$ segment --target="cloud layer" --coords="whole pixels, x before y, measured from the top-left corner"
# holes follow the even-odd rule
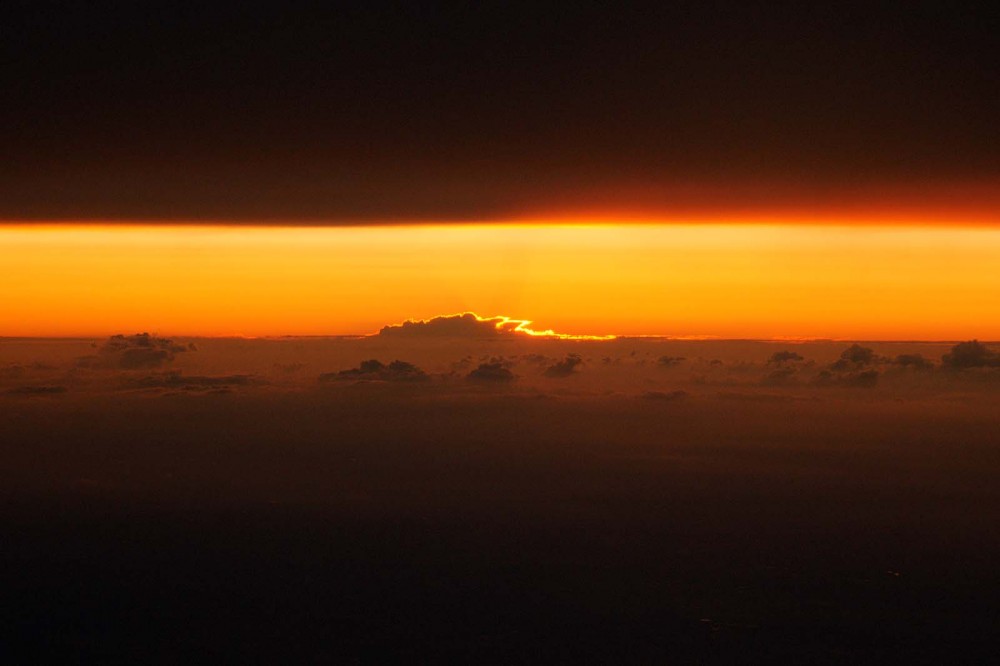
[[[380,336],[346,340],[286,341],[204,340],[197,355],[189,344],[147,334],[113,336],[95,344],[83,340],[63,343],[5,343],[6,361],[0,365],[0,393],[6,399],[43,398],[55,401],[86,395],[128,391],[180,393],[301,391],[320,384],[346,386],[356,383],[407,385],[415,392],[462,393],[477,383],[516,393],[545,393],[564,396],[607,394],[655,397],[683,391],[695,397],[724,392],[799,394],[822,400],[849,392],[871,395],[930,396],[953,391],[1000,391],[1000,348],[974,340],[943,346],[938,343],[809,343],[791,348],[756,342],[698,342],[623,338],[612,342],[536,341],[489,320],[458,316],[411,326],[418,339],[388,340]],[[419,335],[451,326],[490,337],[448,338],[444,344],[421,344]],[[391,352],[408,360],[379,360]]]
[[[515,380],[516,376],[510,370],[506,368],[502,362],[497,361],[481,364],[467,375],[466,379],[471,382],[482,383],[495,383],[502,384],[509,383]]]

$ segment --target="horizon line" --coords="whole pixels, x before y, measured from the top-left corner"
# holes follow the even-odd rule
[[[637,340],[684,342],[717,342],[721,343],[744,342],[799,344],[822,343],[914,344],[955,344],[975,340],[983,344],[1000,344],[1000,339],[992,340],[973,337],[958,339],[897,339],[811,337],[805,338],[783,337],[722,337],[707,335],[632,334],[601,336],[567,334],[564,338],[560,335],[552,336],[504,336],[471,338],[460,336],[441,336],[419,339],[418,343],[430,340],[468,340],[476,342],[512,342],[526,340],[579,343],[584,342],[604,343]],[[275,334],[267,335],[162,333],[153,331],[154,336],[180,339],[269,341],[292,340],[357,340],[380,339],[379,333],[357,334]],[[147,331],[136,333],[111,333],[105,334],[5,336],[0,334],[0,342],[19,341],[93,341],[117,335],[141,335]]]
[[[856,228],[886,228],[913,227],[963,229],[1000,229],[1000,210],[982,214],[958,212],[935,214],[870,213],[854,214],[843,212],[820,213],[800,211],[755,212],[737,211],[702,214],[653,214],[622,211],[521,216],[448,217],[444,216],[407,218],[400,217],[340,219],[325,217],[291,217],[237,218],[200,217],[166,218],[147,217],[125,218],[108,217],[0,219],[0,228],[79,229],[109,228],[246,229],[350,229],[372,227],[378,228],[536,226],[580,227],[611,226],[770,226],[784,227],[807,226]]]

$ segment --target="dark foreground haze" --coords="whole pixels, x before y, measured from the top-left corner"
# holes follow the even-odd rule
[[[163,663],[277,661],[351,663],[454,661],[468,663],[703,662],[833,663],[903,659],[910,663],[977,662],[992,654],[999,622],[1000,366],[994,345],[927,343],[785,343],[624,339],[601,341],[384,336],[359,339],[175,340],[129,335],[103,340],[0,340],[0,592],[4,600],[0,645],[33,661]]]

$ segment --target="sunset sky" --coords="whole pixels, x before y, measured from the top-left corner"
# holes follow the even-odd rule
[[[351,0],[2,0],[0,13],[0,651],[42,663],[516,664],[993,663],[1000,620],[1000,2],[949,0],[673,0],[608,2]]]
[[[905,226],[610,224],[596,225],[484,224],[334,227],[142,226],[11,226],[0,228],[6,273],[0,291],[5,308],[2,336],[102,335],[142,329],[168,334],[270,336],[279,335],[368,334],[388,323],[466,311],[535,320],[535,327],[573,334],[886,339],[1000,339],[1000,316],[991,305],[1000,299],[1000,227]]]
[[[392,322],[465,311],[535,320],[539,326],[569,333],[739,337],[1000,338],[1000,317],[988,306],[1000,292],[1000,148],[995,13],[930,4],[753,7],[707,2],[605,12],[596,7],[568,11],[536,6],[433,11],[423,4],[390,3],[320,12],[283,4],[247,3],[239,9],[147,3],[100,12],[94,7],[14,3],[3,22],[5,158],[0,166],[1,336],[95,335],[141,330],[193,335],[362,334]]]

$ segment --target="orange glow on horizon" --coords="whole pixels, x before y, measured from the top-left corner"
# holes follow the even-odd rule
[[[590,188],[584,193],[574,191],[567,196],[527,207],[516,218],[527,221],[594,223],[622,222],[643,223],[749,224],[754,225],[786,224],[795,225],[808,224],[878,226],[1000,226],[1000,180],[992,177],[973,180],[946,182],[939,181],[831,186],[805,183],[773,182],[747,182],[724,185],[703,182],[638,184]]]
[[[574,224],[498,224],[320,227],[129,225],[0,225],[0,256],[5,274],[0,286],[0,336],[98,336],[147,330],[166,335],[210,336],[345,335],[369,333],[391,323],[455,312],[503,313],[503,327],[536,337],[600,337],[614,335],[665,335],[670,337],[896,339],[1000,339],[1000,313],[992,305],[1000,300],[1000,229],[985,226],[714,224],[599,224],[578,222]]]
[[[964,228],[1000,227],[1000,204],[995,208],[974,207],[964,210],[941,211],[924,209],[904,210],[894,208],[881,211],[864,210],[861,214],[853,214],[850,208],[819,210],[786,208],[767,211],[743,210],[704,210],[696,209],[671,211],[668,215],[656,207],[614,207],[577,211],[572,209],[534,212],[501,224],[556,225],[560,224],[579,225],[639,224],[646,225],[721,225],[761,226],[782,225],[796,226],[891,227],[927,227]]]

